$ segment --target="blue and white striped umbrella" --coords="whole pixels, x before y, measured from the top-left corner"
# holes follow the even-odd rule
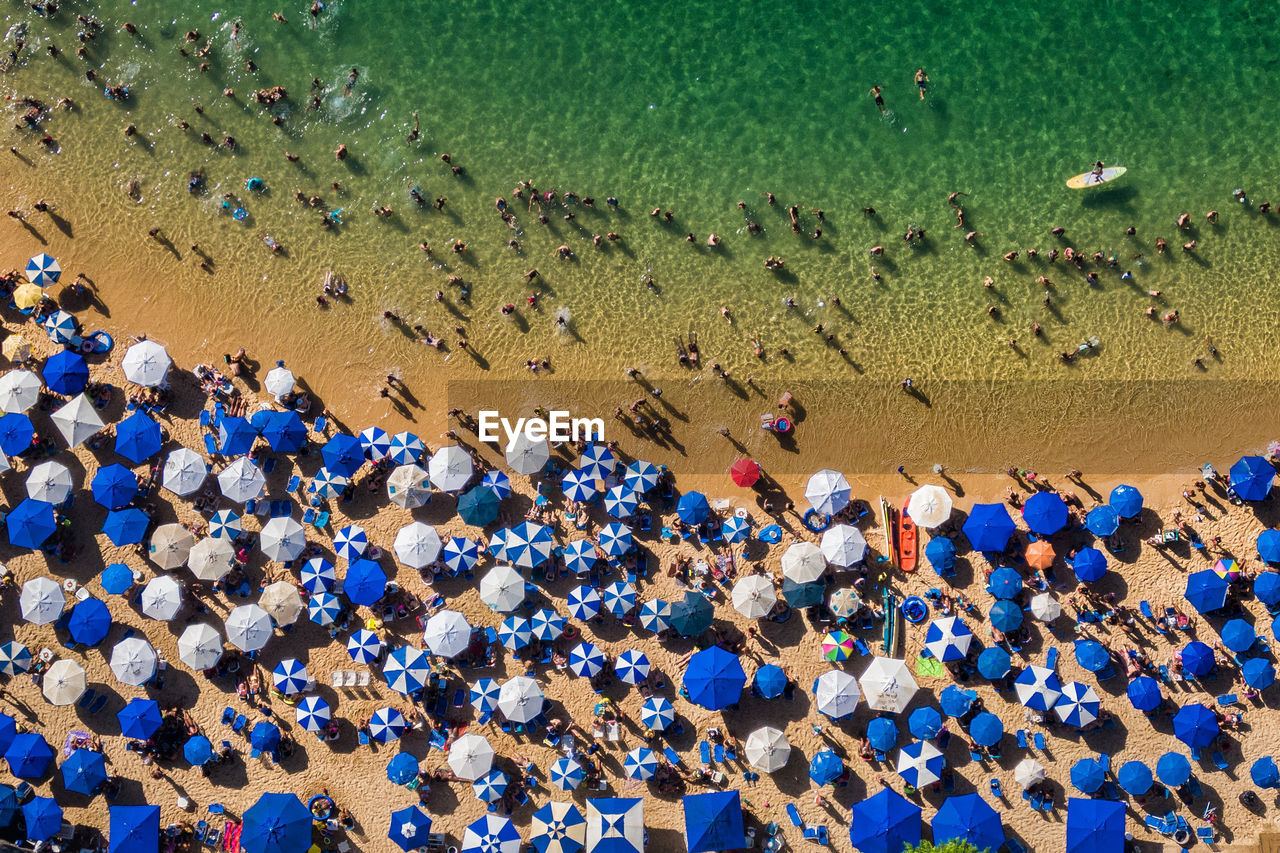
[[[583,767],[574,759],[569,757],[560,757],[550,766],[549,775],[551,784],[563,791],[570,791],[576,789],[586,777]]]
[[[509,561],[505,555],[506,551],[506,541],[509,528],[502,528],[497,530],[491,535],[487,548],[489,552],[495,559]]]
[[[628,649],[620,654],[616,660],[615,669],[620,680],[628,685],[637,685],[644,681],[649,675],[651,667],[649,659],[644,653],[634,649]]]
[[[606,608],[614,615],[621,618],[634,609],[636,605],[637,597],[636,591],[631,583],[619,580],[612,583],[604,590],[603,601]]]
[[[595,479],[606,479],[614,470],[615,460],[613,454],[606,446],[592,443],[588,446],[578,460],[576,466],[578,470],[586,472]]]
[[[349,561],[353,561],[361,557],[367,549],[368,545],[367,535],[363,528],[358,525],[349,525],[342,528],[335,534],[333,542],[336,554]]]
[[[563,552],[563,558],[567,569],[576,574],[587,574],[595,567],[600,558],[595,544],[588,539],[576,539],[566,545]]]
[[[647,630],[657,633],[669,630],[673,609],[671,603],[660,599],[651,599],[642,603],[639,610],[639,618],[641,626]]]
[[[14,676],[28,671],[32,661],[32,652],[23,644],[16,641],[8,641],[0,645],[0,673],[9,676]]]
[[[963,660],[966,656],[973,639],[972,631],[955,615],[934,620],[928,627],[925,646],[936,660],[943,662]]]
[[[922,788],[940,780],[942,771],[945,766],[945,758],[940,750],[929,741],[919,741],[903,747],[899,752],[897,772],[907,783],[917,788]]]
[[[358,629],[349,639],[347,645],[348,653],[355,662],[361,664],[369,664],[375,662],[381,653],[382,647],[382,640],[373,632],[366,629]]]
[[[468,538],[455,536],[449,539],[442,548],[442,555],[446,566],[453,572],[470,572],[479,561],[479,547],[476,542]]]
[[[496,555],[501,560],[505,560],[524,568],[536,568],[545,562],[550,556],[553,545],[551,529],[544,525],[530,522],[523,522],[507,531],[504,543],[503,555]]]
[[[385,743],[399,739],[409,726],[403,715],[399,710],[389,707],[384,707],[375,711],[369,721],[369,737],[381,743]]]
[[[601,604],[600,595],[594,588],[586,585],[581,585],[571,590],[568,597],[568,607],[570,616],[581,621],[588,621],[599,613]]]
[[[636,493],[642,494],[656,487],[659,480],[659,469],[651,463],[641,460],[636,460],[628,465],[624,474],[624,483]]]
[[[421,650],[411,646],[402,646],[391,651],[388,655],[383,667],[383,675],[391,689],[404,695],[409,695],[422,690],[431,672],[428,655]]]
[[[492,469],[485,473],[480,482],[480,487],[489,488],[500,500],[509,496],[512,490],[509,477],[502,471],[496,469]]]
[[[336,595],[327,591],[317,591],[310,596],[307,603],[309,620],[323,627],[331,625],[337,620],[342,610],[342,602]]]
[[[322,732],[331,719],[331,708],[323,698],[312,695],[303,698],[299,703],[296,709],[296,722],[305,730],[311,732]]]
[[[487,814],[467,826],[464,834],[461,853],[519,853],[522,843],[519,831],[508,818]]]
[[[509,784],[508,777],[501,770],[492,769],[487,773],[473,782],[473,790],[478,799],[488,803],[494,803],[501,799],[505,793]]]
[[[632,548],[632,532],[629,526],[615,522],[604,526],[598,534],[598,543],[600,550],[608,557],[622,557]]]
[[[563,634],[567,621],[564,617],[555,611],[547,608],[541,608],[530,617],[530,626],[533,637],[542,642],[553,642]]]
[[[590,642],[582,641],[569,654],[569,665],[573,672],[581,677],[592,678],[599,674],[605,666],[606,660],[604,653]]]
[[[676,713],[673,704],[665,698],[654,696],[645,700],[641,708],[641,723],[647,728],[656,731],[662,731],[675,722]]]
[[[597,494],[596,479],[587,472],[576,470],[571,470],[564,475],[561,481],[561,487],[567,500],[575,502],[582,502],[589,501]]]
[[[528,618],[516,615],[506,617],[498,629],[497,634],[502,646],[513,652],[517,652],[529,645],[532,639],[532,632]]]
[[[1033,665],[1022,670],[1015,679],[1015,690],[1021,704],[1034,710],[1047,712],[1055,705],[1062,693],[1061,681],[1053,670]]]
[[[25,271],[28,281],[40,287],[45,287],[57,282],[61,274],[61,268],[59,262],[51,256],[45,253],[40,253],[30,258],[26,264]]]
[[[416,464],[420,459],[426,447],[419,437],[411,433],[405,431],[396,434],[391,440],[388,454],[396,465]]]
[[[1073,681],[1063,685],[1061,696],[1053,706],[1053,710],[1063,724],[1080,728],[1093,722],[1098,718],[1100,707],[1100,699],[1092,686]]]
[[[273,684],[280,692],[286,695],[291,695],[304,691],[310,680],[305,666],[295,658],[287,658],[277,664],[272,673]]]
[[[50,339],[58,343],[65,344],[70,343],[75,336],[76,325],[75,318],[67,312],[62,310],[57,310],[48,316],[44,322],[44,327]]]
[[[529,843],[535,853],[584,853],[586,838],[586,821],[578,807],[572,803],[552,801],[543,805],[533,813],[530,824]],[[604,851],[602,846],[598,850]]]
[[[312,594],[331,590],[336,581],[336,573],[334,565],[326,559],[319,557],[307,559],[300,571],[300,580],[306,590]]]
[[[378,427],[374,426],[365,429],[358,436],[361,446],[366,454],[372,461],[376,462],[387,456],[391,449],[391,440],[386,431]]]
[[[604,504],[606,512],[612,517],[618,519],[624,519],[633,515],[639,507],[639,501],[635,492],[625,485],[620,484],[612,487],[605,493]]]
[[[750,524],[748,520],[732,514],[722,522],[721,529],[725,541],[731,544],[741,543],[750,537]]]
[[[626,754],[623,764],[625,772],[628,778],[646,781],[652,778],[656,773],[658,765],[657,758],[652,749],[644,747],[637,747]]]
[[[329,499],[334,499],[339,497],[347,487],[349,483],[349,478],[336,471],[332,471],[326,467],[322,467],[317,472],[312,483],[311,490],[321,497]]]
[[[496,709],[501,690],[500,684],[494,678],[481,678],[470,689],[469,701],[478,713],[485,714],[491,714]]]
[[[208,524],[208,532],[211,537],[234,540],[242,533],[242,526],[240,516],[232,510],[220,510],[210,517]]]

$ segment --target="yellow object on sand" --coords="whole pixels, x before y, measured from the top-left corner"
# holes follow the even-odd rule
[[[31,347],[28,341],[22,335],[12,335],[4,340],[2,347],[3,355],[12,362],[17,363],[25,361],[31,357]]]
[[[44,290],[39,286],[30,282],[19,285],[13,292],[13,298],[15,303],[19,309],[33,308],[40,303],[44,296]]]

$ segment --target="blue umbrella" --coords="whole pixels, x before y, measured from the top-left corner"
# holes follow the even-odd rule
[[[433,820],[417,806],[409,806],[391,814],[388,837],[404,851],[410,851],[427,846]]]
[[[258,436],[258,432],[247,418],[239,417],[223,416],[218,424],[219,448],[222,454],[226,456],[240,456],[250,452]]]
[[[1065,853],[1123,853],[1125,846],[1125,825],[1126,815],[1124,803],[1112,800],[1070,798],[1068,804]]]
[[[138,740],[147,740],[162,726],[163,718],[158,703],[154,700],[134,697],[117,714],[122,736]]]
[[[866,735],[872,747],[876,750],[883,752],[888,752],[896,747],[899,737],[899,731],[893,720],[887,717],[877,717],[868,724]]]
[[[1076,762],[1071,768],[1070,777],[1073,786],[1085,794],[1092,794],[1101,788],[1105,780],[1105,770],[1094,758],[1085,758]]]
[[[1055,705],[1062,693],[1062,685],[1055,672],[1046,668],[1032,665],[1025,668],[1019,673],[1014,682],[1015,691],[1021,704],[1034,710],[1047,711]]]
[[[93,646],[105,639],[112,625],[112,617],[105,604],[100,600],[91,597],[78,602],[71,611],[66,624],[67,629],[74,641],[87,646]]]
[[[406,752],[401,752],[394,756],[386,765],[386,771],[387,779],[394,784],[403,785],[417,778],[419,771],[419,762],[414,756]]]
[[[750,524],[747,519],[736,516],[728,516],[721,525],[721,532],[726,542],[732,544],[744,542],[750,537]]]
[[[356,663],[370,664],[376,661],[382,650],[382,642],[376,634],[366,629],[359,629],[349,639],[347,645],[348,653]]]
[[[1024,617],[1023,611],[1015,602],[1007,600],[998,600],[993,605],[988,614],[988,620],[995,629],[1002,632],[1012,632],[1022,625]]]
[[[738,702],[746,682],[746,675],[737,656],[717,646],[711,646],[694,654],[689,661],[682,681],[689,701],[711,710],[719,710]]]
[[[1256,576],[1253,586],[1254,595],[1270,610],[1280,604],[1280,572],[1270,571],[1263,571]],[[1277,533],[1280,537],[1280,531],[1272,531]]]
[[[785,672],[778,666],[771,664],[762,665],[755,673],[753,680],[753,690],[764,698],[776,698],[784,693],[788,682]]]
[[[0,785],[0,827],[7,827],[13,820],[20,808],[18,804],[15,789],[9,785]]]
[[[113,563],[106,567],[100,576],[99,581],[105,592],[111,595],[118,595],[125,594],[133,585],[135,581],[133,572],[125,563]]]
[[[623,683],[631,685],[637,685],[643,682],[649,675],[651,668],[651,663],[645,654],[635,649],[627,649],[618,655],[615,664],[615,672]]]
[[[512,615],[505,618],[497,631],[499,642],[510,651],[517,652],[529,645],[532,640],[532,632],[529,624],[529,620],[524,617],[516,615]]]
[[[277,663],[272,672],[272,679],[274,687],[287,696],[299,693],[306,689],[309,682],[308,674],[303,663],[295,658],[287,658]]]
[[[5,758],[13,775],[21,779],[39,779],[43,777],[54,757],[54,752],[40,733],[19,733],[14,736],[5,753]]]
[[[700,592],[688,591],[682,601],[673,603],[671,609],[670,626],[677,634],[688,637],[696,637],[711,627],[714,612],[711,604]],[[821,600],[821,589],[817,601]]]
[[[50,314],[43,322],[44,328],[50,339],[56,343],[65,344],[70,344],[76,336],[78,325],[76,318],[64,310],[59,309]]]
[[[1141,676],[1130,681],[1127,690],[1128,698],[1135,709],[1145,712],[1150,712],[1159,707],[1163,700],[1163,695],[1159,683],[1153,678],[1146,676]]]
[[[992,680],[1001,678],[1009,673],[1011,666],[1011,655],[1004,649],[998,646],[993,646],[982,650],[978,658],[977,665],[980,674],[985,678]]]
[[[943,725],[943,717],[939,710],[931,706],[923,706],[912,711],[908,718],[908,729],[914,738],[922,740],[931,739],[938,736]]]
[[[455,536],[450,538],[442,547],[441,555],[447,567],[454,572],[470,572],[479,561],[479,547],[477,543],[468,538]]]
[[[1265,458],[1258,456],[1244,456],[1231,466],[1229,473],[1230,487],[1240,499],[1248,501],[1261,501],[1269,495],[1275,474],[1275,469]]]
[[[616,558],[623,557],[633,546],[632,531],[627,525],[615,522],[605,525],[598,534],[598,542],[600,549],[607,557]]]
[[[277,726],[267,721],[262,721],[257,723],[250,733],[250,743],[252,747],[264,752],[273,752],[279,747],[281,733]]]
[[[707,499],[701,492],[690,492],[681,496],[677,504],[677,516],[687,525],[699,525],[707,519],[710,509]]]
[[[563,756],[556,759],[551,766],[549,773],[550,783],[560,790],[567,791],[576,789],[585,778],[585,772],[579,762],[572,758]]]
[[[22,808],[23,815],[26,826],[26,838],[30,841],[40,842],[49,840],[61,829],[63,820],[63,811],[54,799],[45,797],[36,797],[26,803]]]
[[[109,809],[109,853],[156,853],[159,845],[160,827],[160,807],[151,805],[133,806],[111,805]]]
[[[961,717],[969,711],[977,696],[976,692],[971,690],[964,690],[953,684],[943,689],[939,698],[943,712],[952,717]]]
[[[93,478],[91,487],[95,501],[111,510],[116,510],[128,506],[133,500],[138,491],[137,477],[131,470],[117,463],[100,468]]]
[[[1096,720],[1100,712],[1100,700],[1093,688],[1082,683],[1073,681],[1063,685],[1061,695],[1054,705],[1053,710],[1063,724],[1079,728],[1089,724]]]
[[[1256,642],[1257,636],[1252,625],[1239,617],[1228,621],[1219,632],[1223,645],[1228,649],[1234,652],[1241,653],[1245,652],[1252,648]]]
[[[481,479],[479,487],[486,488],[493,492],[500,500],[509,496],[511,492],[510,478],[503,472],[495,469],[485,473]]]
[[[902,853],[903,847],[919,845],[921,838],[921,808],[903,797],[891,788],[885,787],[872,797],[856,802],[851,806],[850,839],[852,846],[862,853]]]
[[[944,663],[963,660],[966,656],[973,639],[972,631],[955,615],[931,621],[926,633],[925,647],[934,658]]]
[[[379,427],[374,426],[364,429],[358,436],[363,450],[368,458],[376,462],[387,456],[391,448],[391,440],[386,431]]]
[[[896,769],[898,774],[907,784],[919,788],[938,780],[945,766],[945,757],[937,748],[925,741],[918,741],[907,745],[900,750]]]
[[[105,754],[88,749],[76,749],[60,767],[63,783],[67,790],[87,796],[92,796],[106,780],[108,776],[105,765]]]
[[[336,582],[336,571],[334,565],[326,559],[319,557],[307,559],[300,571],[300,580],[306,590],[312,595],[331,590]]]
[[[842,760],[833,750],[822,750],[814,755],[809,765],[809,776],[814,783],[820,786],[832,784],[843,775],[845,768]]]
[[[1141,761],[1134,760],[1127,762],[1120,767],[1117,773],[1117,781],[1120,787],[1133,796],[1142,796],[1150,790],[1154,783],[1153,775],[1151,769]]]
[[[683,799],[685,818],[685,836],[688,853],[709,853],[740,848],[743,843],[745,830],[740,795],[736,790],[687,795]]]
[[[322,447],[321,452],[324,466],[332,472],[350,477],[363,466],[366,460],[364,454],[363,448],[358,438],[344,433],[337,433]]]
[[[521,843],[520,832],[509,819],[495,815],[486,814],[467,826],[463,839],[462,853],[506,853],[519,850]],[[602,852],[615,850],[619,853],[631,853],[628,849],[629,845],[601,845]]]
[[[1092,640],[1077,640],[1074,644],[1074,652],[1077,663],[1087,671],[1096,673],[1105,669],[1111,662],[1111,655],[1099,642]]]
[[[314,732],[321,732],[326,728],[332,717],[331,709],[328,703],[321,697],[314,695],[306,696],[298,705],[295,714],[296,721],[305,731]]]
[[[196,735],[187,740],[183,747],[184,757],[188,763],[194,767],[202,766],[212,760],[214,756],[212,743],[208,738],[202,735]]]
[[[1193,749],[1206,747],[1214,743],[1220,732],[1219,724],[1213,712],[1202,704],[1192,704],[1181,707],[1174,717],[1173,724],[1175,737]]]
[[[577,468],[588,473],[595,479],[604,479],[614,471],[615,461],[613,454],[606,446],[592,443],[588,445],[575,464]]]
[[[561,479],[561,487],[565,497],[568,501],[579,502],[587,502],[597,495],[596,480],[589,472],[575,469],[567,472]]]
[[[1119,515],[1111,506],[1103,505],[1090,510],[1085,519],[1085,527],[1097,537],[1106,537],[1115,534],[1119,526]]]
[[[635,492],[642,494],[654,488],[658,485],[660,473],[657,467],[651,463],[641,460],[636,460],[628,465],[624,474],[624,483]]]
[[[1242,677],[1246,684],[1254,689],[1261,690],[1270,686],[1275,681],[1276,673],[1274,665],[1268,659],[1255,657],[1245,660],[1241,667]]]
[[[607,513],[612,517],[618,519],[624,519],[634,515],[638,508],[639,501],[636,493],[626,485],[620,484],[612,487],[607,491],[604,500],[604,506]]]
[[[333,538],[334,549],[337,556],[351,561],[358,560],[368,548],[368,537],[363,528],[358,525],[347,525],[337,531]]]
[[[403,430],[391,438],[388,455],[396,465],[402,465],[415,464],[419,462],[425,449],[423,442],[418,436]]]
[[[25,273],[28,281],[41,287],[53,284],[59,280],[61,273],[61,267],[57,260],[46,253],[40,253],[30,258],[25,268]]]
[[[783,597],[792,608],[803,608],[822,603],[825,597],[825,588],[823,584],[814,582],[808,583],[797,583],[789,578],[784,578],[781,590]]]
[[[509,779],[505,773],[497,769],[491,769],[484,775],[473,781],[473,791],[479,800],[490,803],[495,803],[503,797],[509,785]],[[656,771],[656,759],[653,764],[653,770]]]
[[[644,727],[658,731],[662,731],[675,722],[675,709],[671,702],[664,698],[650,696],[641,706],[641,720]]]
[[[996,598],[1010,600],[1016,597],[1023,587],[1022,577],[1015,569],[1005,567],[994,570],[988,580],[987,591]]]
[[[103,532],[114,545],[121,547],[142,542],[151,523],[150,517],[141,509],[131,507],[127,509],[115,510],[110,511],[103,523]],[[130,572],[130,584],[133,576]]]
[[[592,587],[585,585],[579,585],[570,591],[567,601],[570,616],[581,621],[586,621],[599,614],[601,607],[601,599],[599,593]]]
[[[1072,567],[1079,581],[1083,583],[1092,583],[1102,579],[1107,571],[1107,561],[1105,556],[1095,548],[1087,547],[1078,551],[1072,562]]]
[[[24,645],[13,640],[0,644],[0,673],[11,676],[27,672],[30,668],[32,661],[31,651]],[[13,736],[15,727],[13,718],[5,714],[0,714],[0,753],[6,749]]]
[[[1250,768],[1250,777],[1254,784],[1260,788],[1266,789],[1280,787],[1280,770],[1271,756],[1266,756],[1255,761]]]
[[[925,556],[936,573],[941,576],[948,576],[954,571],[956,556],[956,547],[950,538],[939,536],[935,536],[928,541],[925,550]]]
[[[963,795],[947,797],[933,819],[932,824],[934,844],[941,845],[953,840],[971,845],[976,850],[998,850],[1004,843],[1004,831],[999,814],[977,792]]]
[[[379,564],[369,559],[357,559],[350,564],[344,583],[344,591],[349,601],[355,605],[373,605],[385,595],[387,576]]]
[[[48,358],[45,364],[42,373],[45,384],[52,393],[67,396],[73,396],[83,391],[89,379],[89,368],[82,355],[71,350],[63,350]]]
[[[1143,497],[1137,488],[1129,485],[1119,485],[1110,493],[1109,504],[1121,518],[1135,518],[1140,514],[1143,507]]]
[[[496,520],[499,512],[499,500],[492,490],[482,486],[477,486],[462,494],[458,499],[457,509],[460,516],[466,524],[479,527],[484,527]]]
[[[1208,676],[1216,666],[1216,659],[1213,649],[1203,642],[1197,641],[1192,641],[1182,650],[1181,657],[1184,671],[1189,675],[1196,678]]]
[[[11,511],[6,520],[10,543],[15,546],[38,550],[57,528],[52,505],[44,502],[26,498]]]
[[[424,689],[427,679],[431,673],[430,662],[426,653],[411,646],[400,646],[389,653],[383,666],[383,675],[391,689],[403,695],[413,695]]]
[[[308,430],[296,411],[270,411],[261,426],[261,435],[267,442],[272,451],[279,453],[297,453],[305,443]]]
[[[1228,581],[1220,576],[1213,569],[1204,569],[1188,575],[1184,597],[1199,612],[1204,614],[1223,608],[1229,587]]]
[[[576,574],[586,574],[592,570],[599,561],[600,556],[594,543],[586,539],[577,539],[568,543],[564,548],[562,557],[568,570]]]
[[[140,464],[160,451],[162,444],[162,437],[160,425],[141,411],[138,411],[116,425],[116,434],[115,449],[117,454],[135,464]]]
[[[299,853],[308,849],[311,843],[312,827],[312,815],[293,793],[267,793],[262,795],[256,803],[244,812],[240,835],[240,846],[247,853]]]
[[[603,670],[606,663],[605,653],[592,643],[583,641],[572,649],[569,656],[569,665],[571,670],[580,677],[593,678]]]
[[[1003,724],[999,717],[989,712],[984,711],[977,714],[970,723],[970,734],[974,741],[980,745],[989,747],[998,744],[1005,734]]]
[[[33,445],[34,427],[30,419],[27,415],[17,412],[0,415],[0,450],[10,456],[16,456],[29,449]]]
[[[469,702],[480,714],[490,714],[496,709],[501,691],[501,686],[494,678],[481,678],[469,690]]]
[[[961,529],[975,551],[998,552],[1004,549],[1017,526],[1009,516],[1003,504],[975,504]]]
[[[1037,492],[1026,500],[1023,510],[1023,517],[1029,528],[1034,533],[1047,536],[1056,533],[1066,525],[1069,513],[1067,506],[1060,496],[1053,492]]]
[[[563,634],[567,624],[567,620],[555,611],[548,608],[541,608],[533,613],[529,618],[530,630],[534,638],[542,642],[553,642]]]
[[[525,521],[509,529],[505,532],[500,559],[504,559],[519,567],[536,568],[548,560],[553,546],[553,540],[550,528],[544,525]]]
[[[1191,778],[1191,767],[1187,757],[1180,753],[1174,752],[1167,752],[1158,759],[1156,767],[1156,774],[1162,783],[1176,787],[1184,784]]]

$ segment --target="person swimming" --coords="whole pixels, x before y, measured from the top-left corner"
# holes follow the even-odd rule
[[[869,93],[874,99],[876,105],[882,115],[887,113],[882,96],[882,87],[879,85],[875,85],[870,89]]]
[[[923,68],[918,68],[914,78],[915,84],[917,85],[920,99],[924,100],[926,95],[927,87],[930,80]]]

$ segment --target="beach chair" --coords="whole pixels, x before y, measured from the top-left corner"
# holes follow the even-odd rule
[[[1027,853],[1027,848],[1020,842],[1013,838],[1006,838],[1004,844],[1004,850],[1008,853]]]
[[[1229,766],[1222,752],[1218,751],[1214,751],[1211,755],[1211,759],[1215,766],[1220,770],[1227,770]]]
[[[970,749],[969,754],[972,761],[981,763],[985,760],[985,756],[983,754]]]
[[[725,753],[723,744],[718,743],[715,744],[713,749],[715,761],[722,764],[725,763]]]
[[[794,826],[799,828],[804,826],[804,824],[800,817],[797,807],[794,803],[788,803],[786,807],[787,814]]]
[[[1044,796],[1038,793],[1029,795],[1028,800],[1033,810],[1039,811],[1043,809],[1044,803]]]
[[[301,483],[301,476],[294,474],[287,484],[286,491],[293,494],[299,487]]]
[[[855,638],[854,641],[855,649],[863,656],[867,656],[871,654],[870,650],[864,641],[860,638]]]
[[[302,524],[312,524],[316,517],[317,513],[316,509],[308,507],[305,511],[302,520]]]
[[[1167,665],[1161,664],[1157,669],[1160,681],[1168,684],[1172,684],[1172,680]]]
[[[217,803],[210,803],[207,807],[208,814],[225,814],[225,808],[223,804]]]
[[[357,673],[357,677],[355,686],[359,688],[366,688],[370,686],[371,682],[371,674],[369,670],[362,670]]]
[[[199,417],[200,426],[207,428],[210,424],[211,420],[211,413],[207,410],[201,410]]]
[[[1229,694],[1223,694],[1216,697],[1216,701],[1218,705],[1230,705],[1238,702],[1238,696],[1234,693]]]
[[[104,694],[99,694],[98,696],[88,709],[88,713],[92,715],[101,712],[107,703],[109,697]]]
[[[222,830],[212,826],[208,831],[204,841],[205,844],[216,849],[218,846],[222,836]]]
[[[343,688],[348,689],[353,688],[357,686],[358,674],[355,670],[346,670],[344,673],[344,679]]]
[[[674,767],[682,764],[681,756],[670,746],[664,746],[664,754],[668,761]]]
[[[204,444],[208,455],[213,456],[219,455],[220,452],[212,435],[206,432],[203,436]]]
[[[1203,790],[1200,784],[1196,778],[1192,775],[1185,784],[1185,786],[1193,799],[1203,796]]]
[[[1002,786],[999,779],[991,778],[989,783],[990,791],[993,797],[1000,799],[1002,799],[1004,795],[1003,796]]]
[[[1099,753],[1097,757],[1097,762],[1105,773],[1110,772],[1111,756],[1106,753]]]
[[[1055,646],[1051,646],[1048,650],[1046,656],[1046,667],[1051,670],[1057,669],[1056,668],[1059,656],[1059,649]]]
[[[343,684],[344,675],[343,671],[338,670],[331,673],[331,687],[336,688],[341,688]]]
[[[823,846],[829,845],[829,836],[827,827],[824,825],[806,825],[804,829],[804,836],[805,840],[811,841]]]
[[[704,740],[699,743],[700,757],[703,764],[711,764],[711,753],[710,744]]]
[[[1016,733],[1017,741],[1019,747],[1025,749],[1029,748],[1026,730],[1019,729]]]
[[[86,690],[77,703],[77,706],[83,708],[87,708],[96,696],[96,692],[92,689]]]
[[[247,722],[247,717],[243,714],[238,714],[232,724],[232,731],[239,734],[244,728]]]
[[[327,427],[327,418],[322,415],[316,418],[313,425],[313,431],[319,434],[323,434]]]
[[[1194,761],[1202,761],[1202,756],[1201,751],[1199,747],[1191,747],[1190,751],[1191,757]]]
[[[233,708],[227,705],[224,709],[221,719],[221,723],[224,725],[230,725],[234,718],[235,712]]]
[[[318,529],[323,529],[327,527],[329,522],[330,514],[328,511],[323,511],[318,514],[313,525]]]
[[[1047,750],[1045,739],[1042,733],[1037,732],[1033,734],[1033,738],[1036,749],[1042,752],[1046,752]]]
[[[1163,834],[1168,834],[1171,830],[1169,824],[1164,818],[1153,815],[1146,815],[1144,821],[1147,828]]]
[[[1206,827],[1197,827],[1196,834],[1200,841],[1206,844],[1212,844],[1216,842],[1216,830],[1211,826]]]
[[[358,738],[360,746],[370,745],[370,739],[368,735],[365,731],[361,730],[358,733]]]

